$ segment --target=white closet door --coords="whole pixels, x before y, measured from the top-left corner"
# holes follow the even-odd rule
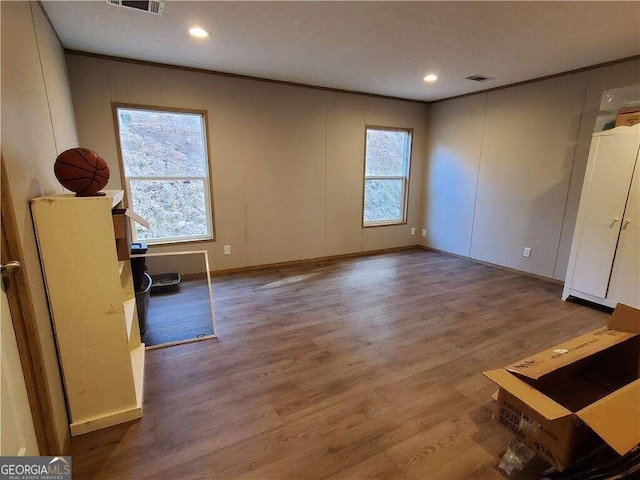
[[[578,240],[574,274],[571,288],[602,298],[606,296],[619,233],[639,144],[638,134],[621,134],[595,136],[591,146],[589,162],[593,164],[593,168],[583,188],[583,194],[586,204],[580,206],[584,214]]]
[[[0,324],[1,328],[0,345],[0,418],[0,456],[36,456],[39,452],[25,383],[16,338],[4,284],[0,276],[0,293],[1,309]]]
[[[624,216],[613,268],[609,290],[607,298],[617,302],[640,308],[640,162],[637,162],[629,196]]]

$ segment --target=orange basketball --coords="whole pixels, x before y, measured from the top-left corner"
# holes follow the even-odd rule
[[[62,185],[69,190],[75,192],[77,196],[93,196],[107,184],[109,177],[109,169],[105,160],[96,153],[86,148],[72,148],[61,153],[57,158],[55,162],[54,169],[55,176]]]

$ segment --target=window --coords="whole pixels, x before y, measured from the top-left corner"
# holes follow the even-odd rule
[[[406,209],[411,150],[411,131],[381,127],[366,127],[365,163],[363,226],[373,226],[406,223]]]
[[[206,132],[206,112],[172,111],[143,107],[116,106],[119,144],[122,163],[123,178],[130,206],[150,223],[151,229],[146,229],[136,224],[134,238],[151,244],[213,239],[212,207]]]

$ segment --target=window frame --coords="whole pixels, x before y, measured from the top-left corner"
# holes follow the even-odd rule
[[[363,182],[362,203],[362,212],[361,214],[362,228],[370,228],[400,225],[406,225],[408,221],[408,205],[412,154],[413,138],[413,129],[409,128],[383,126],[377,125],[365,125],[364,134]],[[408,134],[405,146],[405,150],[407,154],[406,165],[406,175],[402,176],[367,176],[367,162],[366,158],[367,154],[367,134],[369,130],[373,130],[399,132],[404,132]],[[365,211],[366,205],[365,201],[366,193],[366,184],[367,180],[403,180],[403,197],[401,207],[401,218],[397,220],[388,220],[372,222],[365,222]]]
[[[140,104],[117,102],[111,102],[116,142],[121,184],[125,194],[125,207],[132,207],[130,179],[143,181],[148,180],[164,181],[171,180],[181,181],[190,180],[204,180],[205,206],[206,215],[209,221],[210,235],[205,238],[200,237],[194,238],[165,238],[157,240],[144,240],[150,247],[167,245],[190,244],[204,242],[216,242],[214,199],[212,176],[211,151],[209,140],[209,126],[207,110]],[[120,137],[119,109],[127,109],[173,113],[194,114],[201,115],[203,122],[203,130],[208,177],[169,177],[165,176],[159,177],[126,177]],[[135,226],[130,219],[132,240],[137,240]]]

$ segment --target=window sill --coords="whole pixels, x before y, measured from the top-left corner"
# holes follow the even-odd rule
[[[215,242],[215,236],[210,238],[187,239],[183,240],[170,240],[155,242],[151,243],[144,240],[135,240],[140,241],[147,243],[149,248],[160,247],[164,247],[176,245],[180,245],[200,243],[207,242]]]
[[[391,226],[406,225],[407,221],[406,220],[402,221],[398,221],[378,222],[363,223],[361,228],[371,228],[378,227]]]

